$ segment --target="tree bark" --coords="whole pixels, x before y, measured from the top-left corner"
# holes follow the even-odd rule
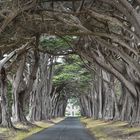
[[[13,101],[12,110],[12,114],[13,122],[22,122],[21,118],[20,117],[20,108],[19,95],[21,91],[21,85],[23,77],[23,73],[25,65],[25,58],[27,57],[23,56],[18,69],[16,73],[15,78],[13,82]]]
[[[7,89],[8,85],[7,80],[6,72],[4,68],[3,67],[0,71],[0,82],[1,96],[1,114],[2,112],[1,126],[10,128],[14,128],[13,127],[11,120],[11,117],[9,111],[8,101],[7,96]]]

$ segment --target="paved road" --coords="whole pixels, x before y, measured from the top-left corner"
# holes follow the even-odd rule
[[[70,118],[67,118],[59,123],[49,128],[42,131],[31,136],[24,140],[96,140],[90,136],[87,131],[84,127],[80,122],[78,118],[68,117]]]

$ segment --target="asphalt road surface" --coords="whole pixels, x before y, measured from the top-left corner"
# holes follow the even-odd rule
[[[34,134],[26,139],[24,140],[95,140],[95,138],[91,137],[91,136],[88,132],[86,128],[81,124],[78,118],[69,117],[59,123],[53,126],[38,133]]]

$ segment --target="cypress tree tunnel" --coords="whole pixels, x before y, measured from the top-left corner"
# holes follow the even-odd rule
[[[124,138],[139,139],[140,137],[140,64],[140,0],[0,0],[0,139],[8,139],[6,132],[13,130],[22,131],[26,126],[29,131],[33,131],[39,124],[38,130],[42,130],[41,127],[46,124],[48,128],[53,120],[59,122],[66,117],[74,116],[72,122],[84,131],[82,140],[86,137],[86,133],[81,125],[80,121],[97,136],[110,136],[114,140],[116,137],[112,134],[108,134],[109,131],[117,131],[116,135],[120,140],[124,135]],[[99,129],[97,123],[105,124],[111,122],[110,126],[101,127]],[[130,129],[134,127],[138,125],[138,129]],[[115,122],[119,123],[116,130]],[[62,122],[67,125],[67,118],[66,121]],[[126,126],[120,128],[121,125]],[[106,134],[99,134],[101,132]],[[21,138],[16,139],[20,140]]]

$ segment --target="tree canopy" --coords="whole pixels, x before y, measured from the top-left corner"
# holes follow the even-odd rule
[[[1,114],[1,124],[4,126],[12,127],[11,116],[14,118],[14,121],[19,121],[26,124],[30,124],[30,121],[48,119],[52,117],[63,116],[65,111],[66,105],[69,97],[76,95],[79,99],[82,115],[109,120],[109,119],[126,120],[133,124],[140,122],[140,36],[140,0],[52,0],[0,0],[0,76]],[[12,113],[9,112],[9,101],[7,97],[12,98]],[[26,114],[28,111],[28,121]],[[12,95],[8,96],[10,92]],[[12,86],[12,89],[8,86]],[[27,109],[25,112],[25,106]]]

